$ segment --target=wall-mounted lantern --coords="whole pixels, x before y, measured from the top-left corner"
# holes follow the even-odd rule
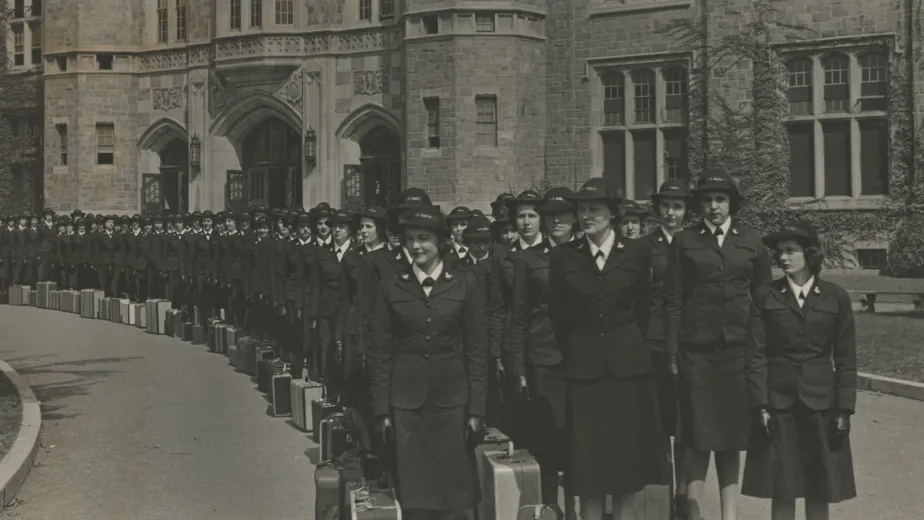
[[[304,140],[304,148],[305,160],[308,167],[315,167],[317,164],[317,136],[315,131],[313,128],[309,127],[305,133]]]
[[[201,163],[201,144],[200,140],[198,136],[194,134],[191,138],[189,144],[189,150],[190,166],[197,171],[199,170]]]

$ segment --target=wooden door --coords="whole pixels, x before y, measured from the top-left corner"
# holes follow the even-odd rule
[[[237,212],[245,212],[248,208],[247,185],[244,172],[239,170],[227,170],[226,175],[225,191],[226,197],[226,207],[232,211]]]
[[[303,208],[302,187],[303,189],[302,181],[301,168],[299,167],[291,166],[287,169],[286,176],[287,207],[293,210]]]
[[[267,206],[268,176],[268,171],[264,169],[251,169],[246,172],[248,191],[249,205],[254,208]]]
[[[163,209],[163,199],[162,178],[160,174],[143,174],[142,179],[142,212],[146,215],[158,215],[162,213]]]

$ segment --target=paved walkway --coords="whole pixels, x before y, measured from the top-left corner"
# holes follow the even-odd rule
[[[313,518],[313,443],[283,420],[267,416],[267,402],[246,376],[234,373],[222,357],[175,339],[148,335],[138,329],[47,310],[0,306],[0,356],[25,376],[44,406],[43,447],[31,475],[18,495],[19,504],[0,514],[0,518],[35,520],[85,519],[180,520],[293,520]],[[832,517],[841,520],[920,520],[924,511],[924,403],[871,394],[861,394],[853,427],[854,454],[860,497],[832,509]],[[742,498],[739,519],[769,519],[769,503]],[[717,494],[713,474],[707,504],[707,520],[718,518]]]

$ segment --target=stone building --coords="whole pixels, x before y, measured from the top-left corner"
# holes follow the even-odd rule
[[[645,198],[666,177],[686,175],[690,150],[687,91],[697,46],[663,34],[671,20],[688,19],[702,25],[707,44],[741,28],[754,3],[742,0],[151,0],[45,0],[43,12],[44,146],[44,195],[52,208],[131,213],[136,211],[239,208],[252,204],[309,207],[325,199],[336,205],[382,204],[404,186],[423,186],[439,202],[485,208],[497,193],[550,184],[578,185],[591,175],[615,176],[630,197]],[[900,0],[773,0],[782,22],[808,27],[800,42],[778,42],[790,69],[791,119],[788,123],[793,160],[791,204],[826,211],[876,211],[889,189],[889,106],[885,99],[891,57],[905,53],[919,37],[908,30],[912,7]],[[746,66],[710,77],[710,86],[732,103],[747,99],[753,82]],[[32,31],[22,41],[27,50],[36,40]],[[910,106],[916,121],[924,108]],[[860,245],[878,252],[882,243]]]

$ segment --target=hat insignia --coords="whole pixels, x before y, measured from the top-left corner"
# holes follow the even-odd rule
[[[443,276],[446,281],[450,281],[453,279],[453,275],[450,272],[446,271]]]
[[[409,281],[410,279],[410,278],[409,274],[405,273],[404,273],[400,275],[401,280],[405,281]]]
[[[725,179],[718,177],[712,177],[707,179],[707,182],[724,182],[725,180]]]
[[[550,201],[562,201],[565,199],[562,197],[558,196],[554,196],[549,198]]]

